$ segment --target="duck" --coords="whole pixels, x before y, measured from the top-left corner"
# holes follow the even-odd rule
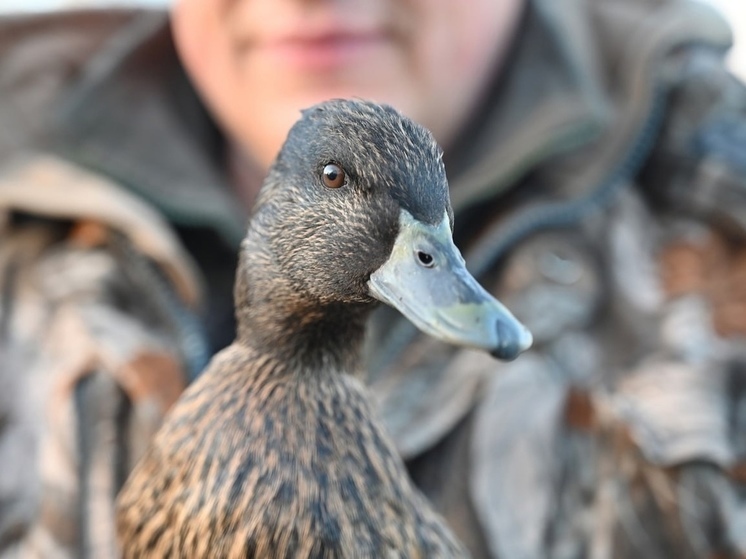
[[[430,132],[389,106],[358,99],[334,99],[305,109],[292,127],[261,188],[239,254],[234,293],[237,331],[234,343],[215,355],[201,376],[180,396],[120,492],[116,505],[117,533],[123,557],[240,558],[312,558],[467,557],[467,551],[411,481],[363,383],[362,347],[367,319],[378,303],[392,305],[424,332],[452,344],[488,351],[500,359],[512,360],[531,345],[530,332],[471,276],[452,239],[453,219],[442,152]]]

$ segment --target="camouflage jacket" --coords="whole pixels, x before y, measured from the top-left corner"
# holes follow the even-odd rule
[[[511,364],[499,363],[480,353],[453,349],[426,338],[385,308],[375,318],[368,345],[370,385],[414,479],[477,557],[524,558],[741,557],[746,554],[746,220],[746,89],[726,72],[721,59],[732,38],[725,23],[708,8],[685,0],[530,0],[508,65],[496,77],[480,110],[446,158],[456,216],[455,237],[470,267],[533,331],[536,347]],[[243,233],[244,222],[221,167],[221,137],[192,92],[177,60],[163,13],[122,11],[13,19],[0,24],[0,258],[0,551],[25,557],[114,556],[112,497],[167,408],[220,342],[210,339],[231,286],[223,281],[234,260],[205,257],[218,245],[231,255]]]

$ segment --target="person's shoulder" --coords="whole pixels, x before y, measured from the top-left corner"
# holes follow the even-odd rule
[[[618,18],[619,20],[628,18],[634,13],[646,19],[665,13],[672,14],[676,13],[681,14],[689,13],[708,14],[723,19],[721,12],[712,3],[702,0],[602,0],[604,1],[591,2],[587,4],[587,8],[595,14],[604,14],[608,16]]]
[[[588,20],[595,38],[599,43],[601,56],[611,57],[613,65],[623,67],[629,65],[629,59],[648,56],[651,60],[665,58],[682,46],[700,44],[726,49],[732,45],[733,36],[730,24],[714,6],[700,0],[605,0],[600,2],[587,2]]]
[[[121,9],[104,9],[71,10],[36,13],[13,13],[0,15],[0,50],[3,54],[0,72],[6,82],[7,75],[20,65],[27,67],[41,65],[50,66],[57,63],[67,66],[74,64],[84,65],[98,50],[119,32],[130,26],[133,22],[144,19],[166,20],[167,15],[164,11],[120,8]]]
[[[60,79],[69,79],[78,74],[105,45],[136,22],[145,19],[166,20],[167,14],[162,11],[138,9],[88,9],[33,13],[14,13],[0,15],[0,50],[3,54],[0,60],[0,89],[4,94],[22,82],[29,82],[29,76],[37,76],[42,71],[47,71],[47,77],[54,76]]]
[[[167,22],[167,12],[137,9],[117,9],[113,10],[72,10],[33,14],[5,14],[0,17],[0,117],[0,159],[9,152],[25,145],[35,135],[46,131],[49,118],[58,102],[70,88],[74,86],[95,67],[96,57],[107,51],[127,34],[136,34],[144,22],[150,26]]]
[[[135,19],[149,13],[155,16],[161,12],[137,9],[117,8],[119,9],[104,9],[68,10],[32,13],[12,13],[0,14],[0,50],[4,53],[3,57],[31,43],[43,42],[49,46],[43,50],[51,54],[59,51],[59,47],[82,45],[93,47],[107,40],[119,29],[124,27]]]

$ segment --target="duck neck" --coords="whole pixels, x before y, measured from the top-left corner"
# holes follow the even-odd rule
[[[289,282],[266,265],[254,266],[246,259],[239,266],[235,292],[237,327],[237,343],[271,355],[287,365],[288,370],[355,373],[359,371],[367,318],[375,305],[368,303],[340,303],[315,300],[294,288]]]

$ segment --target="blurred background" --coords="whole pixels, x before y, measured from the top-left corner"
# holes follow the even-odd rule
[[[169,0],[0,0],[0,12],[52,10],[77,7],[114,6],[140,6],[161,7],[169,5]],[[729,57],[729,62],[733,71],[746,81],[746,0],[700,0],[717,7],[730,21],[736,36],[736,44]]]

